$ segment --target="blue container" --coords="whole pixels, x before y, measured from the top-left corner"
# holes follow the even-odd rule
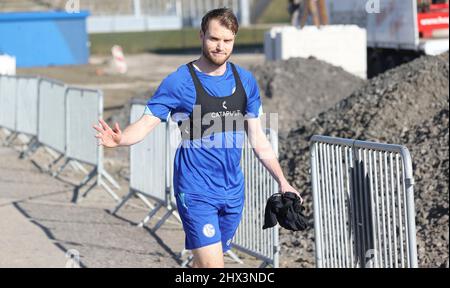
[[[0,53],[4,53],[16,57],[16,62],[18,67],[28,67],[62,65],[72,65],[87,64],[89,57],[89,44],[86,26],[86,20],[89,15],[88,11],[80,11],[79,13],[51,12],[0,13]]]

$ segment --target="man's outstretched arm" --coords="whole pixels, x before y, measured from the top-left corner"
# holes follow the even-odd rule
[[[131,124],[122,132],[118,124],[119,123],[115,123],[113,130],[103,119],[99,119],[99,124],[92,127],[98,132],[95,137],[99,139],[97,144],[110,148],[121,146],[129,146],[139,142],[143,140],[161,121],[158,117],[146,114],[142,116],[139,120]]]
[[[247,131],[248,138],[253,149],[255,153],[259,160],[279,184],[279,189],[281,193],[288,192],[292,192],[296,193],[300,196],[299,192],[293,187],[289,184],[284,175],[276,155],[272,148],[271,144],[267,139],[265,133],[263,132],[261,122],[259,118],[246,119],[247,123]]]

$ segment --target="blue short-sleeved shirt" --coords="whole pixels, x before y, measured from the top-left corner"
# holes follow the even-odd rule
[[[177,150],[174,161],[174,188],[175,194],[179,193],[205,195],[214,198],[233,198],[240,197],[244,191],[244,180],[240,165],[241,155],[245,131],[230,131],[216,134],[209,138],[210,143],[222,143],[222,145],[205,145],[197,140],[183,140]],[[196,90],[187,65],[182,65],[173,73],[164,79],[153,96],[148,102],[145,113],[155,116],[166,122],[169,116],[185,115],[190,116],[196,101]],[[230,63],[227,63],[226,72],[219,76],[211,76],[196,70],[197,75],[208,94],[215,97],[222,97],[231,95],[236,87],[236,83],[233,74]],[[257,82],[250,72],[236,65],[237,70],[247,95],[247,107],[245,113],[246,118],[259,117],[262,112],[262,107]]]

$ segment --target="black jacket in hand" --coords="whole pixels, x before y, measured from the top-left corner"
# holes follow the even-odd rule
[[[302,212],[304,209],[301,204],[300,198],[295,193],[291,192],[286,192],[284,193],[278,193],[274,194],[268,199],[265,210],[265,222],[263,228],[264,229],[270,228],[276,225],[277,221],[283,228],[294,231],[300,231],[304,230],[309,227],[308,221]]]

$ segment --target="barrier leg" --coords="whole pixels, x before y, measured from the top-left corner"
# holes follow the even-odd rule
[[[269,266],[269,263],[265,261],[263,261],[259,267],[260,268],[265,268]]]
[[[148,214],[137,226],[138,227],[142,228],[158,211],[163,205],[160,203],[158,203],[156,207],[151,211]]]
[[[186,260],[181,263],[181,267],[184,268],[185,268],[191,263],[193,259],[193,255],[190,255]]]
[[[102,173],[102,174],[105,178],[106,179],[117,189],[120,189],[120,186],[114,179],[107,171],[103,170]]]
[[[180,253],[178,257],[179,258],[181,259],[185,254],[189,252],[189,250],[185,249],[183,249]]]
[[[76,167],[85,174],[88,174],[88,170],[82,165],[77,161],[75,161],[73,162]]]
[[[158,222],[152,230],[154,231],[152,232],[156,232],[164,223],[173,213],[175,209],[174,208],[170,208],[165,214]]]
[[[115,201],[118,202],[121,200],[119,196],[102,180],[101,180],[99,184],[100,184],[100,186],[104,188],[108,194],[110,194]]]
[[[17,138],[18,134],[15,132],[12,133],[12,134],[8,136],[5,142],[4,146],[10,147],[8,146],[12,145],[12,142]]]
[[[118,202],[121,200],[119,196],[102,180],[98,181],[100,182],[95,182],[91,185],[89,187],[83,194],[79,200],[78,198],[79,192],[81,188],[87,184],[90,180],[97,176],[97,167],[93,167],[95,168],[80,182],[80,184],[75,187],[74,191],[74,195],[73,202],[76,203],[80,203],[82,199],[86,198],[89,193],[92,189],[98,185],[102,187],[106,190],[106,192],[112,196],[112,198]]]
[[[21,152],[20,156],[18,157],[21,159],[27,159],[31,154],[35,153],[40,146],[40,143],[38,142],[36,137],[33,137],[28,145],[28,147],[24,150],[26,151]]]
[[[136,191],[131,189],[130,191],[125,197],[118,201],[119,202],[120,202],[117,206],[113,211],[112,214],[115,215],[118,211],[124,205],[129,201],[131,197],[136,196],[140,198],[144,203],[146,206],[152,210],[156,207],[155,206],[147,200],[147,198],[140,193]],[[130,203],[129,206],[140,209],[141,209],[145,208],[131,203]]]
[[[180,217],[178,212],[176,211],[174,211],[173,214],[173,216],[177,219],[179,223],[182,223],[181,217]]]
[[[115,208],[111,213],[112,215],[116,215],[116,214],[122,207],[135,193],[135,191],[131,190],[130,191],[121,201]]]
[[[147,198],[139,193],[137,195],[150,209],[154,209],[156,207],[151,203],[149,202]]]
[[[77,171],[81,171],[85,174],[88,174],[88,171],[77,161],[73,160],[72,159],[69,163],[72,168],[76,171],[79,172]]]
[[[54,158],[57,158],[59,156],[58,153],[55,152],[51,149],[46,146],[43,146],[46,148],[44,148],[47,152],[49,154]]]
[[[80,183],[80,184],[75,187],[74,190],[74,196],[72,200],[72,202],[76,203],[80,203],[81,201],[78,196],[79,194],[80,189],[85,185],[92,179],[96,176],[96,170],[97,172],[96,166]],[[90,191],[95,187],[97,183],[94,182],[83,194],[81,197],[81,198],[85,198]],[[67,158],[64,164],[66,166],[69,160]]]
[[[64,158],[64,156],[65,155],[61,154],[60,155],[55,157],[55,158],[47,167],[47,171],[50,172],[51,172],[52,169],[54,165],[56,165],[60,160]]]
[[[62,159],[64,155],[60,154],[59,155],[47,147],[38,142],[38,139],[36,145],[33,145],[30,150],[23,155],[23,158],[26,159],[32,157],[34,153],[35,153],[40,149],[38,148],[43,147],[46,152],[53,158],[54,158],[51,163],[46,166],[45,168],[40,165],[35,160],[31,159],[31,161],[35,166],[39,168],[39,170],[43,173],[50,173],[53,177],[53,172],[51,171],[53,166],[54,165]]]
[[[81,197],[78,197],[80,188],[78,185],[74,190],[74,195],[72,201],[74,203],[79,204],[82,200],[86,198],[87,194],[98,184],[94,182],[95,183],[91,184],[89,188],[85,191]]]
[[[81,182],[81,183],[77,186],[81,188],[83,186],[87,183],[90,181],[88,180],[90,180],[96,176],[97,168],[95,167]]]
[[[60,166],[57,171],[52,173],[53,178],[54,177],[58,177],[61,172],[63,171],[70,161],[70,159],[66,159],[63,165]]]
[[[225,253],[227,253],[230,258],[231,258],[236,262],[240,264],[243,264],[243,262],[233,251],[229,250]]]

